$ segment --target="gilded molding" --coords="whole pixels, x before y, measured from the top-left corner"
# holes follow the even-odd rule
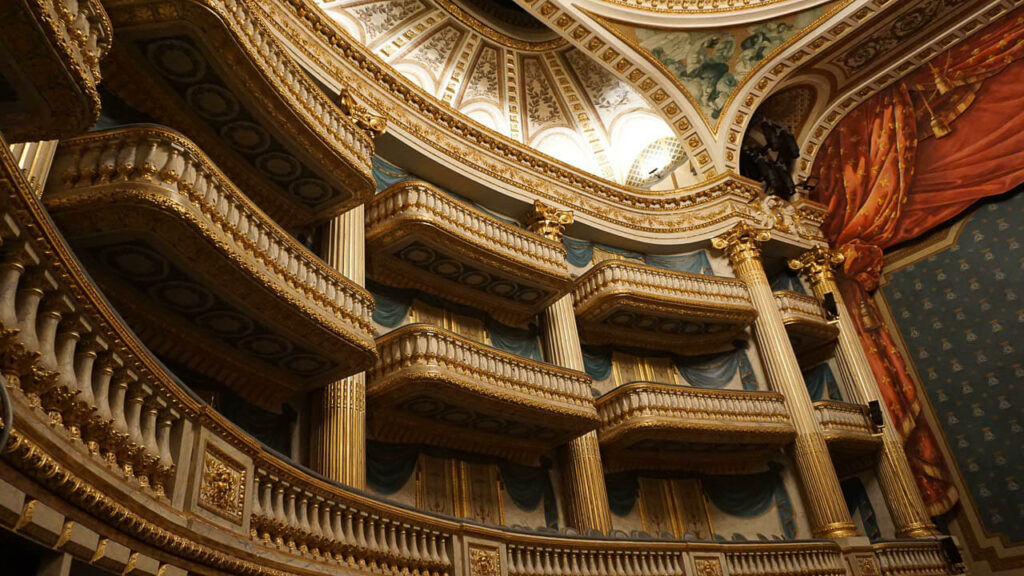
[[[99,118],[100,102],[97,86],[101,79],[99,63],[109,50],[111,39],[111,26],[108,16],[98,0],[13,0],[0,9],[0,20],[4,25],[4,41],[0,43],[0,52],[8,52],[18,74],[8,76],[18,97],[27,96],[38,100],[6,109],[0,124],[10,142],[53,139],[72,136],[88,129]]]

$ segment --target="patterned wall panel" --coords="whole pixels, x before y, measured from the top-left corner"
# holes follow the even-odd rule
[[[981,206],[967,217],[953,245],[888,275],[889,283],[883,291],[945,437],[969,492],[966,504],[973,505],[987,532],[1003,534],[1014,542],[1024,542],[1024,396],[1024,248],[1024,194],[1018,194]]]

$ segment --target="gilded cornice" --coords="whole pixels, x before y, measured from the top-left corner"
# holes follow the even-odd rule
[[[619,186],[574,169],[496,133],[482,128],[449,107],[441,106],[430,96],[395,72],[378,57],[365,51],[324,14],[304,0],[283,0],[278,4],[260,4],[278,37],[291,45],[313,72],[331,78],[331,82],[352,86],[365,96],[373,109],[386,117],[395,134],[402,133],[462,166],[467,172],[498,183],[495,190],[531,202],[539,198],[573,210],[577,220],[617,233],[629,233],[635,240],[655,242],[689,242],[702,239],[735,221],[763,221],[771,216],[749,202],[757,198],[758,184],[726,173],[689,188],[658,192]],[[803,231],[777,236],[783,242],[807,246],[821,235]]]
[[[98,0],[13,0],[0,9],[4,38],[0,43],[0,53],[7,52],[17,72],[6,79],[19,97],[38,98],[38,102],[21,102],[24,112],[16,112],[18,106],[6,111],[0,123],[8,139],[13,142],[44,140],[73,136],[89,128],[99,118],[100,102],[97,86],[101,79],[99,63],[110,47],[111,29],[109,18]]]
[[[561,244],[504,222],[453,198],[424,181],[410,181],[396,184],[373,199],[366,209],[366,242],[370,275],[382,283],[417,289],[448,299],[487,310],[497,318],[518,325],[534,316],[570,289],[572,281],[567,268],[565,250]],[[461,266],[464,273],[448,271],[450,266]]]
[[[383,128],[383,121],[342,95],[335,103],[300,68],[270,32],[258,12],[247,2],[226,2],[219,0],[119,0],[108,5],[112,17],[125,37],[125,44],[115,47],[109,82],[118,95],[139,109],[183,131],[217,159],[273,217],[289,228],[316,222],[344,212],[370,198],[375,190],[370,161],[374,151],[373,136]],[[333,189],[333,196],[313,205],[291,189],[309,177],[282,183],[256,168],[260,158],[249,159],[191,105],[168,88],[169,84],[158,78],[133,42],[180,33],[185,35],[211,52],[230,59],[231,66],[207,65],[222,76],[245,110],[300,163]]]

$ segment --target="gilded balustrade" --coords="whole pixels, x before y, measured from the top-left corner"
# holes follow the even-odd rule
[[[305,574],[332,574],[340,568],[361,572],[442,576],[460,573],[476,576],[499,574],[505,565],[511,574],[680,574],[852,574],[838,562],[847,553],[838,543],[821,541],[737,543],[632,541],[518,533],[416,512],[324,480],[273,454],[188,393],[135,337],[90,281],[0,139],[0,223],[0,380],[10,389],[17,416],[0,472],[0,524],[96,566],[125,573],[154,574],[214,573],[274,576],[293,574],[298,559]],[[877,560],[884,574],[953,574],[933,540],[876,543],[866,559]],[[106,525],[101,536],[88,526]]]
[[[209,154],[258,205],[286,228],[298,228],[333,217],[367,201],[376,190],[371,171],[375,131],[367,126],[371,115],[348,99],[331,100],[302,69],[267,29],[258,12],[245,0],[116,0],[105,3],[120,35],[107,64],[109,87],[132,106],[183,132]]]
[[[0,6],[0,20],[4,25],[4,38],[0,39],[0,58],[11,65],[2,74],[18,105],[6,105],[0,116],[0,128],[10,142],[51,139],[75,135],[91,127],[99,117],[100,103],[97,87],[101,79],[99,63],[109,50],[111,42],[111,23],[99,0],[13,0]],[[28,50],[29,45],[40,49]]]
[[[686,354],[700,354],[717,350],[729,344],[757,316],[743,283],[735,279],[684,273],[656,268],[625,260],[607,260],[596,265],[577,279],[573,292],[574,306],[583,342],[594,344],[618,343]]]
[[[522,357],[481,344],[449,331],[428,324],[411,324],[390,332],[376,341],[381,359],[368,373],[366,394],[369,410],[370,428],[376,438],[394,441],[431,441],[444,445],[527,459],[533,450],[556,445],[596,426],[597,418],[590,389],[590,378],[586,374]],[[456,411],[474,415],[459,427],[443,416]]]
[[[597,400],[596,405],[602,423],[598,431],[600,443],[607,453],[609,468],[622,469],[639,465],[665,467],[691,465],[701,460],[714,461],[719,457],[729,458],[745,452],[748,457],[751,451],[776,448],[792,440],[795,432],[781,395],[773,392],[709,389],[645,382],[635,382],[618,387]]]
[[[369,293],[325,264],[272,221],[238,190],[197,146],[170,129],[154,126],[137,126],[90,134],[60,143],[44,202],[83,260],[120,304],[140,335],[158,351],[239,391],[253,400],[273,405],[300,390],[365,369],[375,358],[371,321],[373,302]],[[282,357],[275,363],[265,359],[266,348],[248,348],[234,335],[235,323],[220,331],[219,324],[172,312],[184,304],[167,294],[186,289],[218,299],[202,312],[235,318],[241,316],[255,324],[249,331],[268,345],[281,341]],[[315,360],[322,369],[314,372],[295,362]]]
[[[823,308],[813,296],[804,295],[791,291],[775,291],[773,294],[795,351],[803,358],[807,355],[813,355],[817,358],[826,353],[835,342],[838,335],[838,328],[827,320]]]
[[[536,315],[571,288],[572,280],[568,272],[564,247],[560,244],[501,221],[448,195],[425,182],[412,181],[396,184],[373,199],[366,208],[366,241],[370,274],[380,282],[416,289],[486,310],[499,319],[514,324],[523,322]]]
[[[819,401],[814,403],[815,416],[830,447],[854,451],[874,451],[880,446],[882,439],[876,433],[871,424],[866,406],[842,402],[828,401]]]

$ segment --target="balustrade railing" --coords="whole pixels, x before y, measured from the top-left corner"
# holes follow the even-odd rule
[[[843,557],[839,549],[827,543],[804,543],[798,547],[782,545],[777,549],[762,550],[757,548],[736,551],[726,550],[724,554],[728,568],[728,574],[735,576],[841,576],[847,574]]]
[[[708,307],[721,306],[732,306],[748,309],[752,307],[749,295],[743,282],[736,279],[684,273],[661,269],[626,261],[608,260],[597,265],[577,280],[573,298],[577,309],[586,306],[589,301],[606,289],[619,290],[628,290],[632,293],[652,296],[672,300],[700,302]]]
[[[961,573],[957,570],[952,570],[939,542],[933,540],[929,541],[906,541],[879,543],[873,546],[882,576],[940,576]]]
[[[814,403],[815,417],[825,432],[863,434],[870,435],[874,433],[868,414],[867,406],[831,401],[819,401]]]

